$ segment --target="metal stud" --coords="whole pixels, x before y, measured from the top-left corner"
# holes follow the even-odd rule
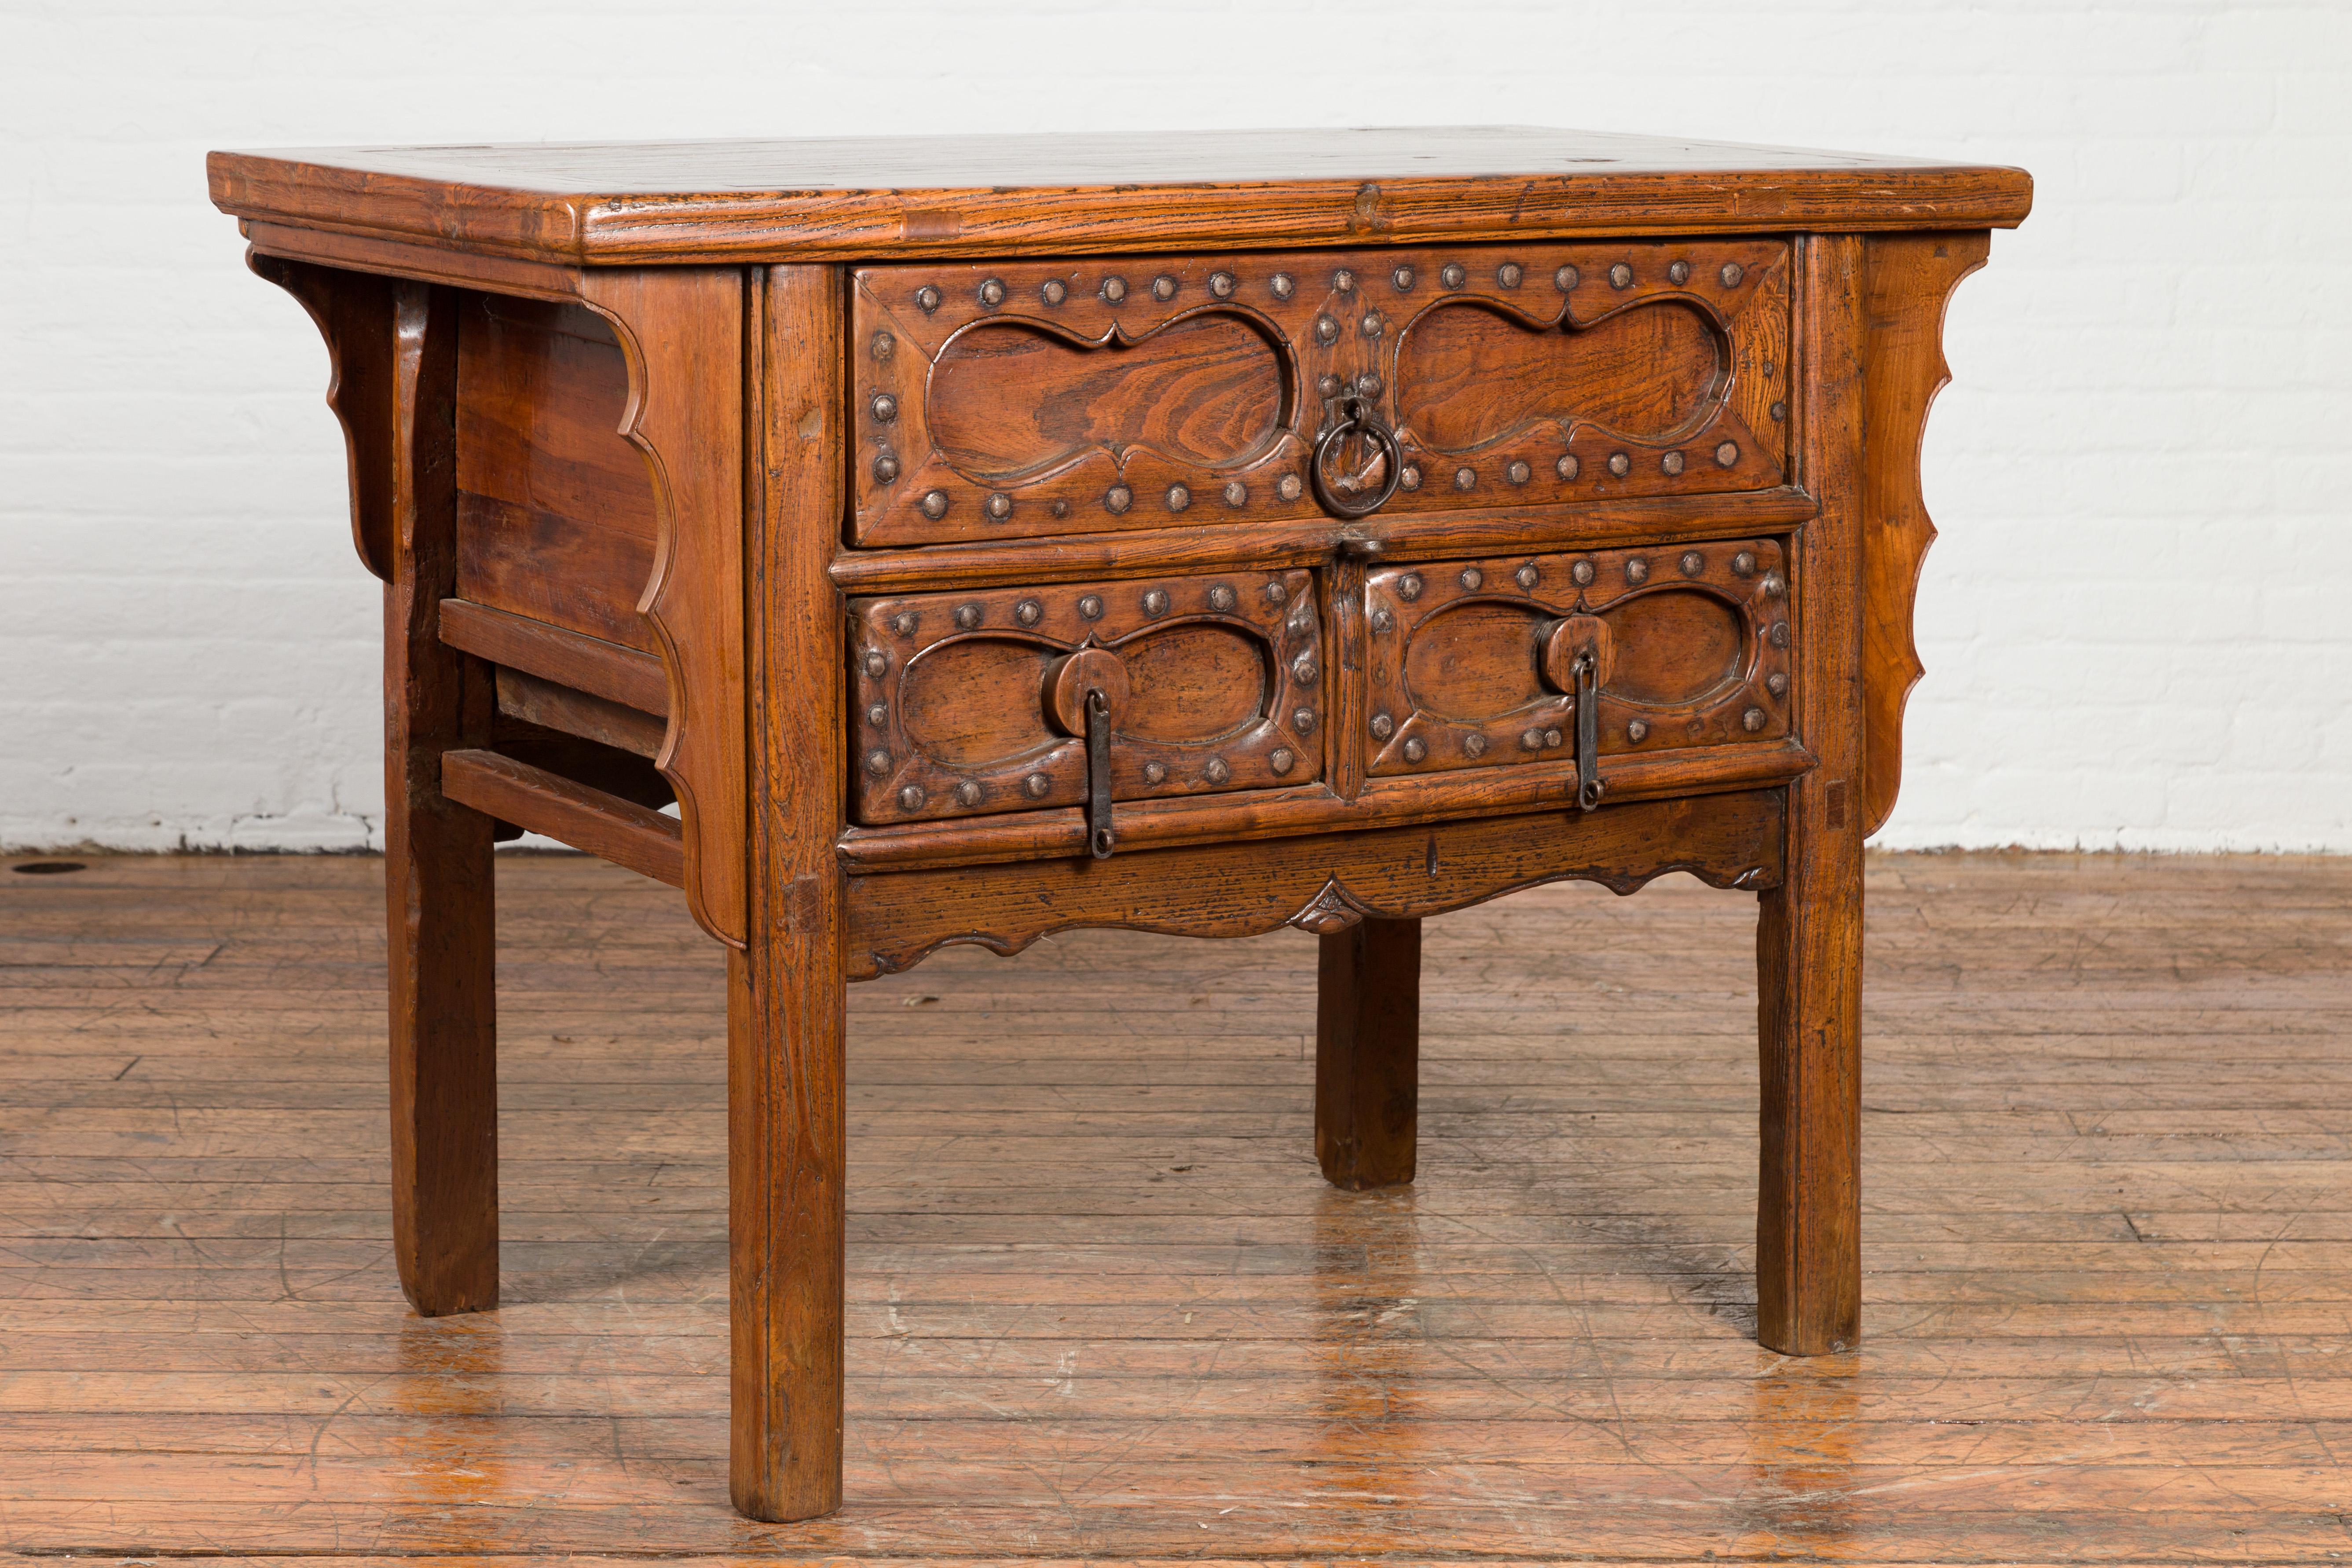
[[[1049,509],[1053,516],[1058,519],[1067,517],[1070,510],[1070,503],[1066,499],[1057,498],[1051,501]]]
[[[1202,770],[1202,776],[1212,784],[1223,784],[1231,778],[1230,765],[1221,757],[1212,757]]]
[[[1076,608],[1081,618],[1090,621],[1097,619],[1103,615],[1105,607],[1103,599],[1098,595],[1090,594],[1082,596],[1077,602]]]
[[[1379,396],[1382,389],[1381,380],[1376,374],[1366,373],[1358,376],[1355,384],[1355,390],[1359,395],[1374,398]]]
[[[1223,487],[1222,497],[1229,508],[1239,509],[1245,505],[1248,498],[1247,487],[1240,480],[1232,480]]]
[[[1542,748],[1544,742],[1544,735],[1540,730],[1531,728],[1522,732],[1519,739],[1521,749],[1528,752],[1536,752]]]
[[[1399,477],[1400,487],[1408,491],[1417,490],[1421,486],[1423,476],[1420,468],[1416,465],[1407,464],[1402,468]]]
[[[1648,563],[1644,558],[1636,556],[1626,561],[1623,569],[1624,576],[1629,584],[1638,585],[1646,581],[1650,571]]]
[[[1314,332],[1318,342],[1328,345],[1336,342],[1340,332],[1339,322],[1326,312],[1318,316],[1314,324]]]
[[[1423,761],[1427,753],[1426,744],[1419,736],[1408,738],[1403,748],[1403,755],[1408,763],[1417,763]]]
[[[1318,717],[1312,708],[1301,707],[1294,711],[1292,718],[1292,727],[1302,736],[1313,733]]]
[[[1168,509],[1172,511],[1181,511],[1190,505],[1192,498],[1191,492],[1185,485],[1175,484],[1169,487],[1164,498]]]
[[[1768,572],[1759,584],[1760,591],[1767,596],[1778,596],[1785,590],[1785,580],[1776,572]]]
[[[869,774],[877,777],[886,775],[891,769],[892,758],[887,751],[878,749],[868,752],[864,760],[866,769]]]
[[[1024,599],[1016,604],[1014,610],[1014,618],[1017,624],[1024,627],[1035,626],[1042,617],[1043,606],[1037,600]]]
[[[1154,588],[1144,593],[1141,603],[1146,615],[1155,617],[1164,615],[1170,607],[1169,595],[1163,590]]]
[[[1212,274],[1208,281],[1209,289],[1215,298],[1222,300],[1230,298],[1235,290],[1236,281],[1231,273],[1221,270]]]
[[[1293,473],[1286,473],[1279,478],[1276,483],[1276,491],[1280,499],[1286,502],[1298,500],[1303,491],[1303,484],[1298,476]]]
[[[1414,287],[1415,276],[1412,267],[1401,265],[1393,269],[1391,277],[1392,285],[1400,292],[1409,291]]]
[[[1559,478],[1564,480],[1571,480],[1577,478],[1580,470],[1580,461],[1574,453],[1562,454],[1554,466]]]
[[[878,330],[872,334],[870,341],[870,351],[872,358],[877,363],[888,363],[895,350],[895,335],[887,330]]]
[[[1049,279],[1041,285],[1040,296],[1046,306],[1058,306],[1064,302],[1067,294],[1066,285],[1059,279]]]
[[[1228,585],[1220,584],[1211,587],[1208,595],[1208,603],[1213,609],[1222,613],[1233,610],[1236,603],[1236,596],[1234,590]]]
[[[1531,468],[1524,459],[1515,459],[1507,464],[1506,478],[1512,485],[1525,485],[1531,477]]]
[[[1397,579],[1395,586],[1398,595],[1408,603],[1416,601],[1423,589],[1423,580],[1417,574],[1408,573]]]
[[[1463,287],[1467,278],[1466,270],[1460,263],[1448,263],[1441,269],[1440,278],[1444,287],[1450,289],[1457,289]]]
[[[1456,490],[1468,491],[1474,489],[1476,481],[1476,473],[1473,467],[1464,466],[1456,468],[1454,477],[1454,484]]]
[[[1003,521],[1011,515],[1013,506],[1013,499],[1005,491],[991,492],[985,503],[985,510],[989,517],[997,521]]]
[[[1738,287],[1744,278],[1744,268],[1737,262],[1726,262],[1718,270],[1718,281],[1726,289]]]
[[[901,471],[900,463],[894,454],[886,450],[877,454],[873,463],[872,471],[877,481],[887,484],[895,480]]]
[[[982,801],[983,794],[982,786],[977,781],[967,779],[958,783],[955,789],[955,795],[959,804],[966,807],[975,806]]]
[[[894,420],[898,412],[898,400],[888,393],[878,393],[870,399],[869,408],[875,421],[887,424]]]
[[[1775,671],[1768,676],[1765,683],[1768,692],[1775,698],[1784,696],[1789,687],[1789,677],[1785,671]]]
[[[1717,445],[1713,455],[1718,467],[1727,468],[1736,465],[1739,457],[1739,449],[1736,442],[1726,440]]]
[[[1338,374],[1327,373],[1318,377],[1317,387],[1318,395],[1327,400],[1336,399],[1341,392],[1342,384]]]
[[[1544,733],[1544,743],[1549,748],[1556,748],[1562,744],[1564,737],[1561,730],[1555,727],[1547,729]]]
[[[1267,582],[1264,590],[1264,595],[1270,604],[1277,605],[1284,604],[1288,596],[1288,591],[1285,584],[1277,578]]]
[[[1114,515],[1122,514],[1132,505],[1133,496],[1131,489],[1123,483],[1109,488],[1105,493],[1103,502],[1105,509]]]
[[[1555,288],[1564,293],[1573,290],[1580,282],[1580,272],[1575,266],[1561,266],[1556,269],[1553,279]]]
[[[1287,774],[1296,761],[1296,754],[1289,748],[1276,748],[1268,754],[1267,762],[1272,772],[1277,775]]]
[[[991,278],[981,283],[978,292],[978,298],[982,306],[992,309],[1002,304],[1005,297],[1005,287],[1000,279]]]
[[[1385,321],[1379,312],[1367,312],[1360,319],[1359,325],[1360,331],[1366,339],[1378,339],[1384,330]]]
[[[919,503],[920,509],[926,516],[935,521],[942,517],[949,508],[949,498],[943,490],[934,489],[926,493]]]
[[[1462,748],[1465,755],[1475,760],[1483,756],[1487,749],[1487,741],[1483,734],[1473,732],[1464,738]]]
[[[1313,684],[1319,677],[1319,669],[1311,652],[1300,656],[1291,666],[1291,674],[1301,684]]]
[[[1678,568],[1685,576],[1696,577],[1703,571],[1705,563],[1704,554],[1697,551],[1685,551],[1678,559]]]
[[[1787,405],[1785,402],[1777,400],[1769,405],[1769,417],[1776,422],[1784,422],[1787,416]]]
[[[1611,267],[1608,276],[1612,287],[1621,290],[1630,287],[1634,280],[1633,269],[1628,263],[1619,262]]]
[[[898,792],[898,802],[902,810],[913,812],[920,809],[925,803],[926,794],[920,786],[909,783]]]
[[[1113,305],[1122,302],[1128,291],[1128,286],[1124,279],[1114,275],[1106,277],[1100,287],[1101,297]]]
[[[1684,472],[1685,465],[1685,455],[1677,449],[1664,454],[1661,459],[1661,470],[1669,477],[1678,477]]]
[[[1146,784],[1156,786],[1165,782],[1169,771],[1164,763],[1155,761],[1147,763],[1143,771]]]
[[[957,626],[965,630],[971,630],[981,624],[983,613],[981,606],[977,604],[968,603],[957,607],[953,613],[953,619]]]
[[[1745,731],[1751,733],[1759,731],[1764,727],[1767,721],[1767,715],[1761,708],[1749,708],[1743,713],[1741,721],[1742,726]]]
[[[1580,586],[1589,586],[1594,580],[1596,573],[1593,563],[1589,560],[1580,560],[1571,564],[1570,574],[1572,581]]]
[[[1474,592],[1480,589],[1484,583],[1484,574],[1478,567],[1465,567],[1459,574],[1458,581],[1464,589]]]
[[[1335,270],[1331,279],[1331,287],[1337,292],[1345,294],[1352,292],[1356,286],[1356,278],[1353,272],[1346,268]]]
[[[911,636],[917,628],[918,618],[912,611],[902,611],[892,619],[893,629],[902,636]]]
[[[1387,740],[1393,732],[1393,721],[1389,714],[1383,711],[1371,714],[1369,723],[1370,731],[1375,739]]]
[[[887,655],[879,649],[868,649],[863,658],[863,666],[867,676],[878,679],[886,674],[888,667]]]
[[[1043,799],[1051,790],[1051,782],[1047,776],[1040,772],[1027,775],[1023,782],[1024,792],[1034,799]]]
[[[1518,264],[1507,262],[1497,268],[1496,279],[1499,286],[1505,289],[1517,289],[1523,280],[1523,270]]]
[[[935,312],[942,302],[942,295],[937,288],[926,284],[916,290],[914,299],[919,309],[927,315]]]
[[[1628,721],[1626,728],[1626,733],[1629,741],[1638,743],[1645,740],[1649,732],[1649,726],[1645,721],[1635,719]]]
[[[1629,455],[1622,451],[1611,454],[1607,463],[1607,468],[1612,476],[1623,478],[1630,472],[1631,463]]]
[[[1269,279],[1270,289],[1277,300],[1287,300],[1293,294],[1295,288],[1295,279],[1286,272],[1276,272]]]
[[[1768,631],[1768,640],[1774,648],[1785,649],[1790,646],[1790,635],[1788,624],[1783,621],[1772,625]]]
[[[1677,259],[1670,264],[1668,270],[1669,280],[1678,286],[1686,283],[1690,275],[1690,268],[1686,260]]]
[[[1752,552],[1742,550],[1736,552],[1730,561],[1730,569],[1735,576],[1744,579],[1752,575],[1756,567],[1756,557]]]
[[[1178,281],[1173,276],[1163,274],[1155,277],[1151,288],[1151,293],[1156,300],[1165,302],[1173,299],[1179,290]]]
[[[1379,608],[1372,611],[1369,618],[1371,630],[1377,633],[1386,633],[1393,628],[1394,619],[1391,612],[1385,608]]]

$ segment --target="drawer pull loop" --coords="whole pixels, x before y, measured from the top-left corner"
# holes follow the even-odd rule
[[[1116,836],[1113,828],[1110,765],[1110,702],[1101,689],[1088,689],[1085,697],[1087,785],[1088,844],[1092,858],[1106,859],[1111,856]]]
[[[1335,517],[1360,518],[1378,510],[1398,489],[1403,468],[1402,448],[1391,432],[1381,423],[1367,400],[1352,395],[1340,401],[1339,420],[1317,442],[1309,474],[1319,503]],[[1356,434],[1367,437],[1381,449],[1383,477],[1376,487],[1366,490],[1351,479],[1336,481],[1327,476],[1327,463],[1343,438]]]
[[[1598,672],[1600,660],[1597,650],[1589,647],[1577,654],[1573,667],[1576,733],[1577,803],[1581,810],[1591,811],[1600,805],[1606,786],[1599,774]]]

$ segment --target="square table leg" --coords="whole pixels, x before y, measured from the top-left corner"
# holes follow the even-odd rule
[[[1421,921],[1369,917],[1355,925],[1320,937],[1318,1002],[1315,1147],[1320,1168],[1327,1181],[1344,1189],[1361,1190],[1410,1183],[1415,1174],[1418,1079],[1418,1028]]]

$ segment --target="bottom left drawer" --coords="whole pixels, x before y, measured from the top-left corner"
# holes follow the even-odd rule
[[[854,820],[866,826],[1076,805],[1087,801],[1088,704],[1106,710],[1110,796],[1120,801],[1171,798],[1297,785],[1322,778],[1327,660],[1311,572],[1244,572],[853,599],[848,631]]]

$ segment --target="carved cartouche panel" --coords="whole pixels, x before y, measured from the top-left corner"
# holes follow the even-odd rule
[[[854,274],[852,542],[875,546],[1322,517],[1306,467],[1340,398],[1363,397],[1402,443],[1401,485],[1384,510],[1405,512],[1759,489],[1782,481],[1789,378],[1789,247],[1778,239],[1703,240],[872,267]],[[1368,443],[1360,459],[1385,462]]]
[[[855,820],[867,826],[1081,805],[1087,789],[1084,691],[1100,689],[1109,703],[1112,796],[1123,800],[1163,799],[1306,784],[1321,777],[1326,671],[1312,573],[1242,573],[856,599],[849,606]]]
[[[1559,649],[1567,642],[1599,649],[1599,746],[1603,754],[1777,740],[1788,734],[1790,633],[1782,550],[1770,539],[1383,567],[1368,574],[1366,591],[1369,770],[1374,775],[1411,775],[1459,768],[1548,763],[1569,769],[1573,752],[1577,699]]]

